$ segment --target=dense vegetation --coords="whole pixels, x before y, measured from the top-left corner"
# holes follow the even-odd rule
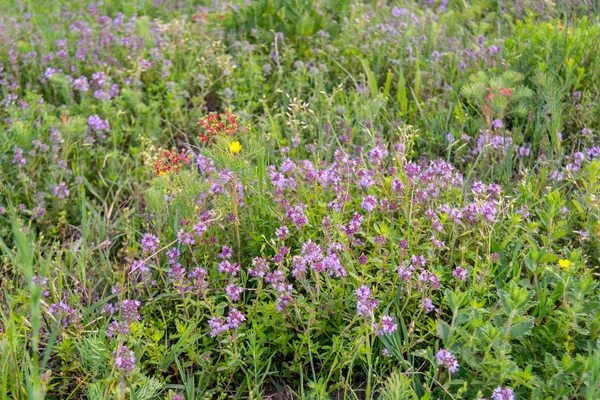
[[[586,0],[558,1],[437,0],[365,3],[342,0],[261,0],[243,3],[111,0],[99,3],[33,1],[0,4],[0,399],[8,399],[396,399],[600,399],[600,146],[600,3]]]

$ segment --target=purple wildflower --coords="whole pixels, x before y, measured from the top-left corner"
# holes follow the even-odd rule
[[[468,276],[468,270],[464,269],[463,268],[459,266],[454,270],[452,274],[455,278],[465,282]]]
[[[224,321],[222,317],[212,317],[208,322],[209,325],[211,329],[210,336],[212,337],[219,336],[223,333],[227,331],[229,327]]]
[[[234,263],[231,263],[227,260],[223,260],[225,261],[220,262],[218,266],[218,271],[232,276],[234,277],[237,276],[238,272],[239,272],[239,268],[238,264]]]
[[[502,389],[499,385],[493,392],[491,398],[493,400],[514,400],[514,393],[512,389],[510,388]]]
[[[229,314],[227,318],[227,325],[229,329],[238,329],[242,322],[244,322],[246,319],[244,315],[234,307],[231,307]]]
[[[357,304],[356,308],[357,314],[367,317],[372,316],[373,312],[378,305],[378,301],[376,299],[372,299],[372,294],[370,288],[363,284],[360,288],[355,291],[355,294],[357,298]]]
[[[89,85],[86,77],[84,76],[80,76],[82,77],[76,78],[73,82],[73,89],[82,92],[87,92],[89,89]]]
[[[375,197],[370,195],[369,196],[363,197],[361,204],[362,208],[368,212],[370,212],[374,210],[375,209],[377,205],[377,201]]]
[[[450,373],[454,373],[458,371],[459,365],[453,354],[449,350],[443,349],[438,351],[436,355],[436,359],[439,366],[442,366],[448,369]]]
[[[265,258],[259,257],[252,259],[252,264],[253,268],[249,269],[248,273],[253,277],[263,278],[269,271],[268,261]]]
[[[23,156],[23,151],[20,147],[15,147],[13,151],[13,158],[12,162],[18,166],[21,167],[26,165],[26,161],[24,157]]]
[[[59,199],[63,199],[69,196],[70,194],[66,182],[61,182],[61,183],[53,188],[53,194]]]
[[[279,240],[283,240],[288,236],[289,232],[289,230],[287,226],[284,225],[276,229],[276,234],[279,239]]]
[[[244,289],[241,287],[236,286],[232,283],[225,288],[225,293],[230,297],[232,301],[237,301],[239,298]]]
[[[126,346],[121,346],[114,354],[114,365],[122,371],[125,376],[131,375],[135,367],[135,363],[136,359],[134,355],[133,351],[129,350]]]
[[[492,128],[497,129],[501,129],[503,126],[503,122],[501,120],[497,119],[494,119],[491,124]]]
[[[97,115],[93,115],[89,117],[88,118],[88,125],[91,130],[99,132],[107,132],[110,130],[110,126],[108,120],[103,120]]]
[[[149,233],[146,233],[142,238],[140,242],[141,246],[142,246],[144,251],[152,253],[156,251],[160,242],[158,238],[154,235]]]
[[[423,306],[425,309],[425,313],[428,314],[431,312],[433,312],[437,311],[436,307],[435,307],[431,298],[427,297],[423,300]]]
[[[397,331],[398,325],[394,323],[393,318],[389,316],[382,316],[379,324],[375,324],[374,327],[377,336],[390,335]]]
[[[121,316],[124,321],[131,322],[140,320],[139,308],[141,303],[136,300],[126,300],[128,299],[122,301],[121,308]]]

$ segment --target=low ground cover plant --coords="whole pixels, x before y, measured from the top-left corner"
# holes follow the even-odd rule
[[[588,2],[556,4],[496,1],[379,3],[268,0],[242,3],[140,2],[66,3],[21,3],[2,5],[0,36],[0,169],[0,399],[223,399],[227,398],[378,399],[596,399],[600,397],[600,330],[598,274],[600,232],[599,57],[593,46],[600,42],[597,6]]]

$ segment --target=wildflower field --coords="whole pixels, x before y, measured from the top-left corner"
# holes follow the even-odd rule
[[[493,400],[600,399],[600,2],[596,0],[410,0],[368,2],[341,0],[172,1],[166,0],[107,0],[95,3],[61,0],[1,1],[0,5],[0,400],[83,399],[179,400],[208,399],[444,399]]]

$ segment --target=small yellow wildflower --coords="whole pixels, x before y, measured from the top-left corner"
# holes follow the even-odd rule
[[[242,148],[242,146],[239,141],[235,141],[230,144],[230,149],[231,153],[235,155],[236,154],[240,152]]]
[[[560,259],[558,262],[559,266],[562,268],[568,269],[571,265],[571,262],[568,260],[564,259]]]

